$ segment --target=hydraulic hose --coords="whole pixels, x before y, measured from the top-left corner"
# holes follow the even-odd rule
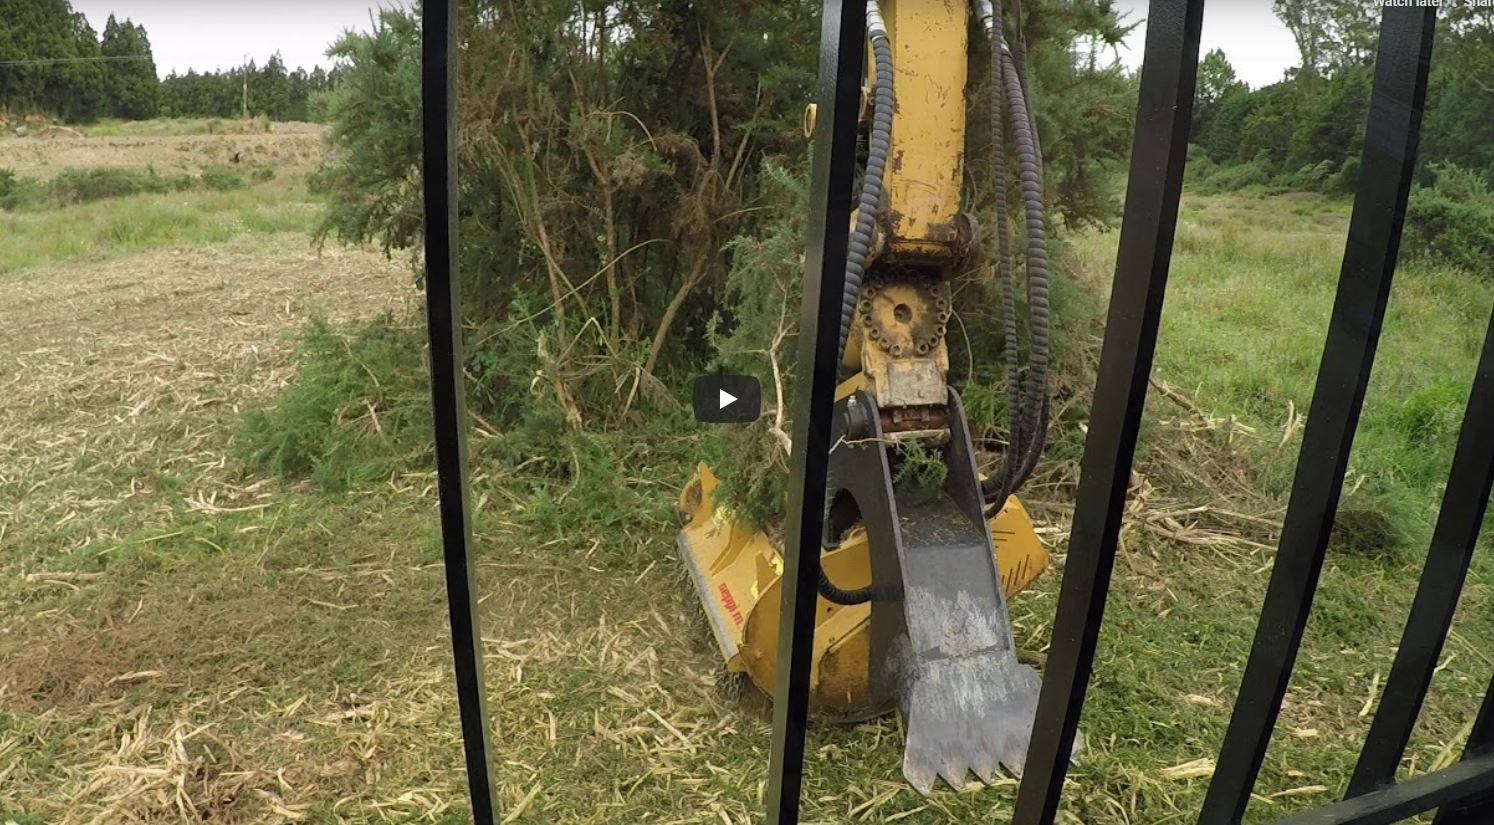
[[[1009,108],[1012,114],[1027,232],[1027,272],[1030,360],[1024,391],[1022,429],[1028,441],[1013,489],[1022,484],[1034,467],[1043,447],[1045,432],[1039,426],[1048,402],[1047,377],[1049,362],[1049,305],[1042,167],[1037,147],[1036,130],[1018,70],[1010,54],[1004,53],[1002,62]]]
[[[876,218],[881,208],[885,193],[883,185],[886,165],[889,156],[893,108],[892,50],[887,30],[878,4],[873,1],[867,5],[868,35],[872,46],[875,65],[875,77],[872,90],[873,113],[868,145],[869,151],[858,201],[855,226],[850,234],[842,300],[838,354],[843,356],[866,269],[866,260],[872,245]]]
[[[1041,155],[1020,48],[1015,56],[1004,41],[1002,9],[988,0],[977,0],[977,9],[991,45],[993,82],[992,131],[998,242],[997,276],[1002,287],[1003,331],[1007,385],[1008,446],[996,471],[982,485],[983,496],[989,505],[988,515],[999,511],[1010,495],[1024,483],[1035,467],[1043,449],[1048,421],[1049,314],[1044,200]],[[1013,133],[1026,227],[1026,259],[1029,347],[1026,372],[1022,375],[1019,365],[1015,300],[1015,283],[1007,217],[1007,197],[1004,131],[1009,122]]]
[[[998,26],[998,19],[990,0],[980,0],[977,5],[980,21],[987,32],[995,81],[991,85],[991,108],[990,112],[997,243],[997,278],[1000,284],[1003,325],[1003,348],[1007,381],[1008,436],[1010,445],[1022,444],[1021,418],[1016,412],[1021,408],[1022,390],[1019,369],[1015,297],[1016,277],[1013,265],[1007,209],[1008,196],[1005,143],[1005,98],[999,70],[1003,46]],[[1011,460],[1012,451],[1008,450],[998,468],[986,483],[988,496],[1011,487],[1016,474],[1017,463]]]
[[[884,176],[891,145],[891,133],[894,98],[892,49],[884,20],[877,2],[870,0],[867,6],[868,35],[873,52],[875,75],[872,88],[872,119],[868,144],[868,155],[857,205],[856,222],[850,234],[844,280],[837,360],[843,357],[856,307],[859,302],[868,256],[873,242],[876,218],[884,200]],[[873,587],[846,589],[835,586],[821,568],[817,584],[818,593],[829,601],[843,606],[865,603],[873,598]]]

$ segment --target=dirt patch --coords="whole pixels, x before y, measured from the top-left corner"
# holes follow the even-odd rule
[[[72,128],[63,126],[50,126],[39,131],[36,136],[43,139],[83,139],[83,134]]]
[[[9,709],[30,712],[97,710],[146,693],[178,703],[198,695],[203,685],[238,688],[274,684],[329,664],[331,658],[375,662],[415,643],[392,627],[380,632],[358,632],[386,625],[380,614],[396,602],[407,627],[438,628],[442,614],[436,570],[403,577],[397,590],[383,576],[366,572],[387,570],[386,564],[320,569],[305,567],[288,572],[254,568],[241,558],[224,561],[234,574],[221,577],[192,570],[142,572],[140,565],[127,563],[63,598],[68,610],[23,625],[32,630],[25,646],[0,645],[0,693]],[[305,646],[308,631],[342,638],[335,656]]]
[[[323,124],[305,122],[290,121],[286,122],[277,122],[270,124],[271,131],[277,134],[288,135],[296,134],[301,135],[324,135],[327,129]]]
[[[156,136],[86,137],[67,127],[47,127],[34,137],[0,139],[0,168],[10,168],[20,177],[49,178],[69,168],[151,168],[163,173],[172,172],[199,173],[206,167],[232,164],[271,165],[277,167],[310,167],[320,162],[327,149],[322,127],[314,124],[277,124],[274,133]]]
[[[371,252],[330,247],[319,253],[300,235],[248,237],[220,247],[165,250],[98,263],[73,263],[35,270],[23,278],[0,280],[0,414],[8,436],[0,441],[0,531],[16,539],[45,534],[56,552],[69,552],[114,535],[157,508],[224,508],[257,494],[234,481],[227,455],[231,429],[243,404],[275,392],[290,379],[296,335],[317,314],[336,321],[370,317],[388,309],[409,314],[418,296],[407,268]],[[130,520],[75,533],[80,517],[117,514]],[[192,480],[179,490],[168,487],[175,476]]]
[[[439,578],[418,575],[399,599],[402,614],[421,637],[411,640],[409,632],[357,632],[380,624],[379,613],[386,608],[381,578],[301,571],[285,576],[248,572],[221,580],[189,570],[185,577],[161,576],[140,584],[139,595],[90,606],[90,591],[73,594],[59,624],[0,656],[0,693],[7,711],[40,722],[39,734],[64,751],[55,769],[32,775],[49,801],[71,800],[61,822],[279,822],[301,820],[307,811],[297,803],[329,773],[355,778],[361,771],[336,755],[345,748],[363,751],[364,721],[388,710],[394,690],[375,695],[336,688],[337,659],[375,664],[419,646],[440,623]],[[326,633],[342,640],[336,652],[305,648],[306,639]],[[331,695],[311,692],[298,681],[307,672],[319,672]],[[360,602],[354,617],[321,606],[333,599]],[[50,724],[70,724],[66,738],[48,734]],[[404,686],[427,702],[430,685]],[[331,626],[317,621],[328,614],[338,616]],[[108,584],[87,585],[101,593]]]

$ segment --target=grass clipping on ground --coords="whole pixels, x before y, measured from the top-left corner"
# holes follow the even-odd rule
[[[0,818],[21,822],[461,822],[464,787],[449,660],[432,471],[425,465],[347,476],[348,493],[246,471],[235,461],[242,409],[290,398],[297,338],[318,309],[337,316],[316,356],[348,390],[340,401],[308,400],[316,419],[372,442],[407,398],[382,373],[403,363],[358,338],[357,327],[386,310],[408,273],[385,270],[376,255],[315,258],[305,248],[243,243],[55,266],[33,280],[0,281],[0,342],[26,359],[0,402],[22,436],[0,444],[0,524],[5,529],[0,624]],[[489,461],[515,432],[483,423],[473,429],[473,515],[490,705],[504,756],[496,777],[507,816],[516,822],[744,823],[758,815],[767,767],[769,718],[755,693],[734,694],[674,549],[669,506],[699,454],[700,438],[650,432],[547,441],[544,460]],[[1213,338],[1188,329],[1161,349],[1083,728],[1091,749],[1071,774],[1064,815],[1092,825],[1167,821],[1196,810],[1232,703],[1270,565],[1302,415],[1270,418],[1244,403],[1221,405],[1189,366],[1259,362],[1271,375],[1239,381],[1284,413],[1281,388],[1300,384],[1306,367],[1245,350],[1245,336],[1228,330],[1235,361],[1207,349]],[[1416,570],[1395,556],[1334,553],[1253,806],[1271,818],[1336,798],[1379,696]],[[814,725],[805,777],[805,820],[925,823],[1009,817],[1015,782],[923,798],[901,782],[899,724],[880,718],[854,726]],[[1047,645],[1063,565],[1095,350],[1094,328],[1072,335],[1080,365],[1056,373],[1050,454],[1022,493],[1056,566],[1010,604],[1017,646],[1031,655]],[[1209,297],[1235,277],[1218,255],[1254,250],[1260,261],[1237,278],[1259,292],[1258,271],[1281,272],[1279,227],[1254,233],[1235,202],[1207,201],[1228,220],[1205,220],[1185,209],[1171,299],[1206,324],[1251,323],[1264,311],[1233,294],[1211,315]],[[1490,670],[1487,568],[1470,577],[1471,616],[1454,629],[1406,769],[1417,774],[1455,760]],[[1438,434],[1445,405],[1375,414],[1378,445],[1412,423]],[[1115,251],[1104,235],[1081,254],[1076,277],[1100,294]],[[1408,273],[1412,292],[1469,287]],[[1308,346],[1273,328],[1303,352],[1321,343],[1321,318],[1311,317]],[[344,437],[322,429],[306,438],[309,454]],[[1436,313],[1412,318],[1437,337]],[[771,413],[752,437],[773,440]],[[1461,342],[1437,339],[1437,348],[1462,353]],[[1273,304],[1267,317],[1297,320]]]

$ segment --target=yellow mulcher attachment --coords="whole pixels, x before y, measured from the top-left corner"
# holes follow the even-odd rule
[[[703,463],[680,496],[679,511],[684,526],[677,541],[729,672],[745,673],[762,692],[772,694],[779,618],[782,563],[780,548],[765,533],[745,528],[713,500],[717,479]],[[812,708],[842,721],[858,721],[890,711],[889,697],[871,698],[867,681],[871,603],[840,605],[821,597],[817,614],[811,682]],[[1048,566],[1048,556],[1036,537],[1031,520],[1015,496],[988,522],[1004,594],[1009,598],[1027,587]],[[865,526],[857,524],[849,530],[838,546],[822,555],[821,566],[830,580],[855,588],[870,586],[871,572]]]
[[[960,397],[946,384],[950,358],[944,336],[953,311],[951,283],[969,255],[975,229],[961,207],[969,15],[966,0],[886,0],[868,3],[869,87],[863,119],[869,132],[863,182],[850,236],[841,335],[844,379],[837,396],[810,699],[819,714],[852,721],[896,709],[905,724],[904,776],[926,794],[940,777],[958,789],[971,771],[987,782],[1000,766],[1019,774],[1031,739],[1039,682],[1036,672],[1017,661],[1005,600],[1029,585],[1049,561],[1026,512],[1012,493],[1033,470],[1046,430],[1047,306],[1041,169],[1021,64],[1004,45],[1000,13],[981,0],[973,11],[986,26],[996,81],[994,155],[998,219],[995,236],[1005,318],[1009,437],[1000,465],[988,478],[979,475]],[[744,672],[766,693],[773,689],[782,559],[770,537],[745,527],[715,503],[716,477],[703,465],[681,494],[681,550],[729,670]],[[1011,244],[1007,237],[1005,149],[1009,134],[1017,157],[1025,221],[1028,348],[1026,370],[1019,369]]]

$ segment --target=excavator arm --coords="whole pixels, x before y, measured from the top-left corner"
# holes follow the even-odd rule
[[[1012,494],[1037,458],[1046,421],[1046,320],[1040,163],[1020,65],[1003,42],[999,10],[961,0],[883,0],[869,4],[867,159],[850,234],[841,334],[843,378],[836,409],[812,685],[813,704],[823,713],[854,720],[895,708],[905,723],[904,775],[919,791],[929,793],[939,776],[958,789],[971,772],[989,782],[999,767],[1020,772],[1031,734],[1040,679],[1018,660],[1005,602],[1043,571],[1048,560],[1021,505]],[[958,394],[949,384],[948,328],[954,318],[953,285],[972,253],[976,222],[963,210],[968,38],[971,16],[986,26],[997,90],[995,132],[999,223],[994,229],[1007,330],[1009,444],[991,477],[978,474],[975,447]],[[681,498],[681,550],[730,668],[745,671],[765,690],[772,689],[781,561],[769,538],[744,528],[712,502],[714,479],[704,466]],[[1007,125],[1017,151],[1027,221],[1025,270],[1032,337],[1026,371],[1016,364],[1015,278],[1005,222]]]

